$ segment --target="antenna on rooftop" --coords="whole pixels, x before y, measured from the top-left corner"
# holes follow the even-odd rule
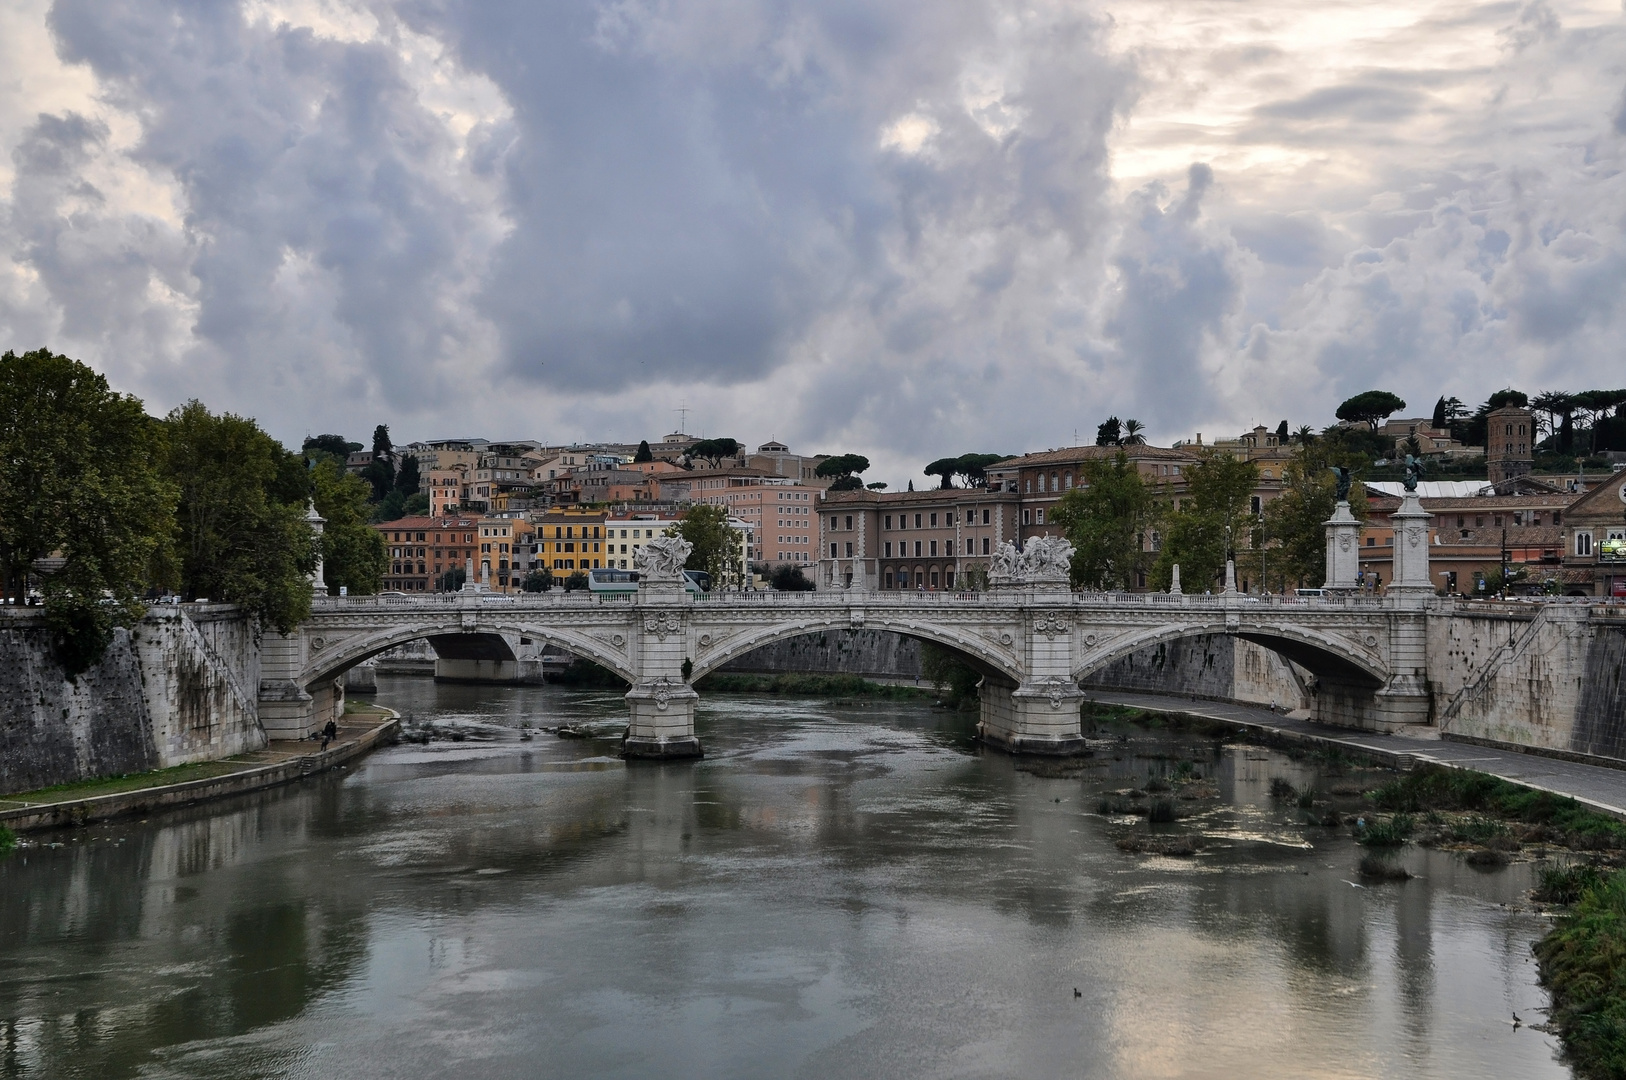
[[[680,403],[680,407],[673,411],[679,412],[680,417],[679,434],[686,434],[686,415],[689,410],[686,404]]]

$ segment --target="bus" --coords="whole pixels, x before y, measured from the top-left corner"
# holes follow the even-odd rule
[[[615,569],[593,569],[588,572],[588,589],[596,593],[632,593],[638,590],[640,572]],[[709,592],[712,582],[710,575],[704,571],[684,570],[685,590],[696,594]]]

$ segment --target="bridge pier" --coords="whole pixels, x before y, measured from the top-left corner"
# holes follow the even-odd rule
[[[980,735],[985,742],[1010,753],[1066,756],[1083,752],[1085,745],[1081,730],[1080,713],[1083,691],[1070,679],[1054,677],[1027,681],[1016,687],[1000,684],[985,678],[978,688],[981,701]]]
[[[629,727],[623,742],[623,756],[627,758],[664,760],[702,757],[703,750],[694,729],[695,708],[699,695],[688,683],[663,677],[641,680],[624,696],[630,711]]]

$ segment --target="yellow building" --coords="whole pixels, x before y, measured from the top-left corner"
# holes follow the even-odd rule
[[[523,519],[486,517],[479,520],[477,561],[475,568],[477,582],[488,583],[493,592],[519,592],[524,575],[531,567],[530,551],[535,541],[534,527]]]
[[[564,509],[543,514],[533,519],[536,568],[550,568],[556,577],[568,577],[571,573],[606,566],[605,541],[606,513],[602,511]]]

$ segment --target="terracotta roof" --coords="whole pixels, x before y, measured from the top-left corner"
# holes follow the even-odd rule
[[[478,522],[475,517],[461,516],[443,517],[414,516],[381,523],[373,523],[373,527],[380,529],[402,530],[411,529],[443,529],[472,527]]]

